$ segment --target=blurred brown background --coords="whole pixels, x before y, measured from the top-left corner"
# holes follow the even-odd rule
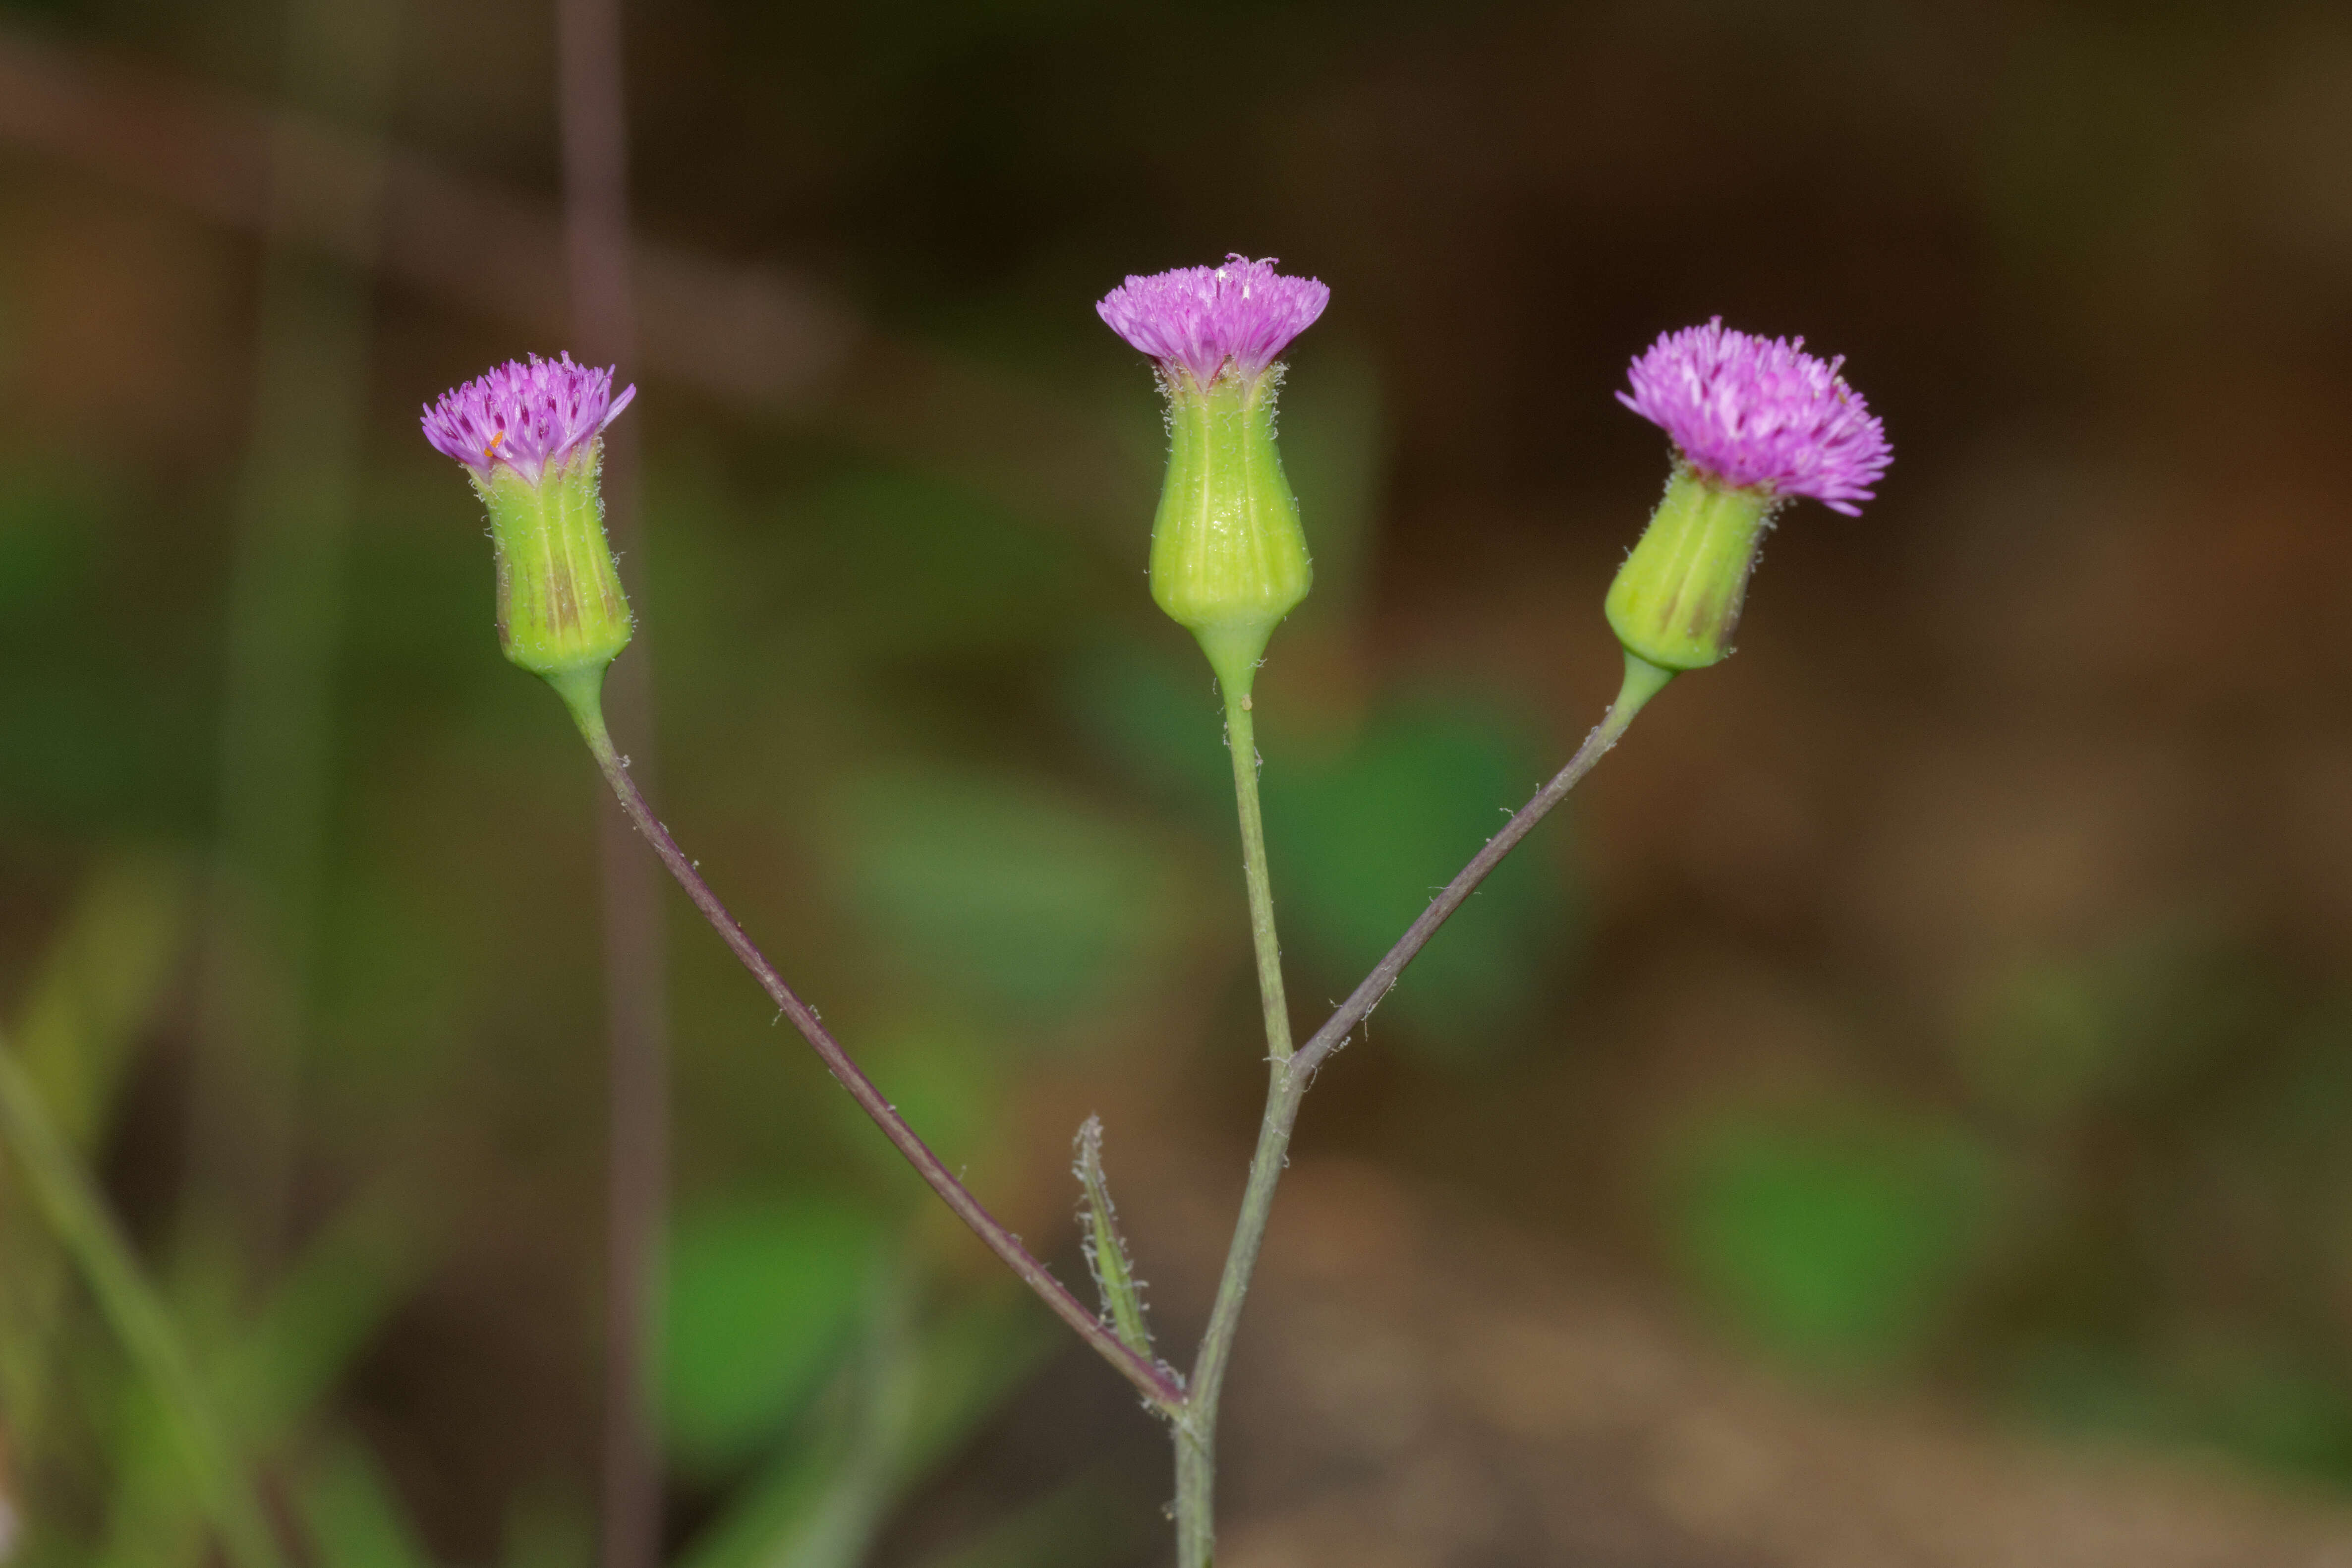
[[[1491,4],[1118,6],[1066,0],[791,7],[704,0],[626,12],[644,541],[625,561],[653,675],[662,814],[749,927],[988,1202],[1079,1279],[1066,1140],[1096,1110],[1167,1349],[1196,1335],[1261,1092],[1224,755],[1206,669],[1142,591],[1160,433],[1150,375],[1090,309],[1121,276],[1248,252],[1329,281],[1334,304],[1291,354],[1283,443],[1319,564],[1316,597],[1277,637],[1257,695],[1276,876],[1300,1024],[1308,1027],[1599,716],[1617,671],[1599,599],[1662,482],[1664,442],[1610,396],[1651,337],[1710,316],[1842,355],[1894,439],[1896,466],[1860,521],[1800,505],[1771,540],[1736,660],[1669,689],[1590,784],[1430,951],[1312,1096],[1237,1375],[1228,1552],[1235,1564],[2352,1562],[2352,710],[2340,452],[2352,404],[2352,16],[2326,5]],[[86,1147],[318,1562],[585,1563],[594,1531],[605,1073],[593,775],[555,701],[498,658],[478,504],[415,431],[417,405],[503,357],[567,345],[553,19],[540,3],[0,3],[0,1019],[52,1084],[76,1084]],[[671,898],[675,1218],[661,1398],[676,1562],[1141,1564],[1163,1553],[1164,1445],[1121,1386],[993,1275]],[[1,1299],[0,1482],[27,1563],[201,1562],[202,1532],[102,1323],[71,1290]],[[26,1280],[47,1243],[0,1173],[0,1275]]]

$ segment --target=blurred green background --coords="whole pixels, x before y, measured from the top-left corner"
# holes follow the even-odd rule
[[[1198,653],[1149,604],[1140,574],[1161,437],[1150,377],[1091,303],[1127,271],[1275,255],[1333,285],[1331,310],[1291,354],[1283,435],[1318,557],[1314,599],[1280,634],[1256,694],[1277,894],[1300,1024],[1310,1028],[1499,821],[1564,757],[1615,689],[1608,575],[1654,500],[1666,457],[1612,397],[1626,361],[1660,331],[1720,314],[1763,333],[1804,333],[1884,416],[1897,461],[1862,519],[1799,507],[1775,534],[1738,659],[1676,684],[1572,803],[1444,933],[1325,1079],[1302,1123],[1300,1159],[1360,1159],[1637,1283],[1659,1313],[1828,1398],[1923,1398],[2037,1440],[2116,1443],[2250,1478],[2352,1492],[2352,503],[2327,458],[2352,416],[2352,21],[2339,6],[1677,1],[1567,5],[1378,3],[1142,7],[1085,0],[800,7],[704,0],[626,12],[645,541],[624,563],[655,676],[661,811],[724,898],[950,1162],[1068,1279],[1082,1279],[1066,1143],[1103,1110],[1114,1179],[1196,1181],[1197,1197],[1121,1189],[1163,1258],[1224,1224],[1255,1121],[1254,992],[1216,701]],[[444,388],[522,351],[562,347],[553,18],[523,0],[367,0],[367,5],[0,0],[0,1014],[10,1044],[87,1151],[274,1506],[313,1561],[584,1563],[594,1534],[604,1107],[593,775],[557,703],[498,657],[478,505],[414,415]],[[1163,1550],[1161,1441],[1130,1400],[941,1216],[679,901],[667,900],[676,1108],[662,1411],[676,1561],[949,1565],[1143,1563]],[[0,1512],[18,1561],[196,1564],[200,1516],[156,1413],[8,1167],[0,1167]],[[1188,1346],[1211,1281],[1189,1263],[1154,1268],[1164,1349]]]

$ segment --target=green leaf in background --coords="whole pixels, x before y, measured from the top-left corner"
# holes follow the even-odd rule
[[[1020,1021],[1039,1026],[1063,1022],[1108,1000],[1147,966],[1165,942],[1177,879],[1169,858],[1153,839],[1082,804],[1021,781],[941,771],[900,770],[866,774],[836,796],[832,843],[845,898],[873,930],[877,950],[906,964],[909,978],[953,995],[993,1001]]]
[[[346,1437],[330,1445],[323,1459],[300,1489],[300,1510],[320,1568],[432,1568],[432,1560],[422,1546],[387,1478],[362,1444]]]
[[[2212,1448],[2265,1470],[2345,1484],[2352,1479],[2352,1386],[2330,1352],[2210,1333],[2201,1341],[2165,1341],[2134,1347],[2061,1339],[2040,1345],[2019,1360],[2015,1392],[2037,1423],[2069,1436],[2093,1436]]]
[[[1066,666],[1060,686],[1064,707],[1087,743],[1155,801],[1178,806],[1205,822],[1232,822],[1234,792],[1230,764],[1217,739],[1222,735],[1220,702],[1213,679],[1193,647],[1178,634],[1156,641],[1127,640],[1096,645]]]
[[[97,499],[49,476],[12,469],[0,472],[0,612],[20,627],[29,618],[64,617],[73,607],[89,574],[104,507]]]
[[[818,1197],[735,1199],[682,1215],[671,1241],[663,1377],[663,1413],[675,1458],[688,1471],[710,1474],[741,1462],[780,1434],[813,1394],[850,1337],[884,1234],[876,1221],[856,1208]]]
[[[2197,1421],[2195,1436],[2266,1469],[2342,1481],[2352,1479],[2352,1399],[2337,1358],[2239,1342],[2220,1344],[2187,1361]]]
[[[1996,1215],[1999,1189],[1992,1154],[1962,1130],[1895,1110],[1858,1107],[1801,1114],[1731,1113],[1704,1123],[1684,1140],[1668,1215],[1669,1237],[1687,1272],[1712,1304],[1751,1339],[1790,1360],[1823,1372],[1874,1372],[1897,1363],[1922,1349],[1985,1251]]]
[[[2153,924],[2087,953],[2043,954],[2015,965],[1987,987],[1968,1026],[1957,1036],[1958,1064],[1980,1104],[2029,1126],[2051,1125],[2098,1106],[2116,1107],[2179,1091],[2219,1058],[2243,1053],[2244,1042],[2279,1026],[2269,999],[2280,991],[2276,979],[2216,945],[2203,921],[2177,918]]]
[[[982,1300],[918,1321],[919,1288],[904,1264],[878,1263],[861,1297],[856,1344],[821,1401],[687,1551],[683,1568],[857,1568],[908,1493],[972,1436],[1059,1341],[1056,1332],[1023,1294],[1001,1288]]]
[[[1429,902],[1541,783],[1546,773],[1522,725],[1490,704],[1458,697],[1431,696],[1376,711],[1354,748],[1327,761],[1269,760],[1264,781],[1271,861],[1285,937],[1316,964],[1327,988],[1341,993],[1373,966]],[[1556,843],[1526,848],[1504,863],[1416,959],[1374,1019],[1374,1038],[1381,1024],[1401,1025],[1408,1047],[1433,1062],[1463,1063],[1490,1057],[1506,1044],[1545,984],[1580,953],[1572,906],[1557,870]]]

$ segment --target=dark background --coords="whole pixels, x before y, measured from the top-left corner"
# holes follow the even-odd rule
[[[2156,1466],[2248,1511],[2336,1509],[2352,1485],[2352,699],[2343,460],[2352,395],[2352,19],[2330,5],[1762,4],[752,5],[637,5],[627,21],[645,540],[624,562],[654,674],[660,810],[718,889],[917,1123],[1066,1278],[1080,1279],[1066,1140],[1096,1110],[1171,1354],[1195,1337],[1256,1111],[1255,1011],[1215,697],[1198,653],[1150,607],[1141,573],[1160,449],[1151,378],[1090,308],[1123,275],[1249,253],[1327,280],[1333,305],[1291,353],[1282,437],[1319,570],[1256,692],[1276,891],[1304,1028],[1598,719],[1618,674],[1600,597],[1663,480],[1665,444],[1610,395],[1652,337],[1710,316],[1838,355],[1887,426],[1896,463],[1859,521],[1799,504],[1771,538],[1735,660],[1668,689],[1591,782],[1439,941],[1309,1099],[1297,1152],[1312,1192],[1272,1247],[1379,1273],[1407,1212],[1430,1214],[1449,1261],[1396,1266],[1442,1321],[1531,1268],[1596,1289],[1709,1369],[1666,1401],[1757,1385],[1832,1424],[1921,1419],[1960,1434],[1915,1489],[1958,1499],[1981,1464]],[[0,4],[0,1018],[52,1083],[82,1085],[88,1148],[274,1489],[325,1562],[585,1563],[596,1485],[604,1064],[593,776],[556,702],[498,658],[479,507],[415,429],[417,405],[504,357],[566,345],[552,16],[510,0],[207,5]],[[1120,1386],[998,1281],[673,898],[676,1213],[665,1406],[677,1561],[1035,1564],[1152,1562],[1166,1456]],[[75,1295],[1,1313],[0,1471],[31,1563],[199,1562],[199,1527],[100,1321]],[[1834,1550],[1633,1503],[1574,1452],[1529,1484],[1589,1497],[1562,1517],[1441,1510],[1401,1562],[1843,1563]],[[1317,1561],[1312,1508],[1342,1477],[1500,1474],[1528,1445],[1417,1425],[1387,1448],[1284,1467],[1354,1406],[1236,1398],[1235,1563]],[[1252,1316],[1261,1388],[1327,1351],[1277,1265]],[[0,1175],[0,1274],[47,1246],[11,1173]],[[1453,1363],[1376,1344],[1339,1364],[1451,1386]],[[2026,1533],[2017,1563],[2155,1561]]]

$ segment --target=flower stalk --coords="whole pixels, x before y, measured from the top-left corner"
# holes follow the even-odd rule
[[[502,643],[511,661],[543,677],[562,698],[619,805],[698,910],[822,1060],[924,1181],[1039,1298],[1135,1385],[1151,1407],[1181,1422],[1185,1392],[1173,1375],[1129,1349],[1067,1289],[970,1193],[872,1084],[737,922],[652,812],[611,740],[601,705],[605,669],[628,639],[627,606],[587,591],[611,566],[594,487],[598,437],[634,396],[634,387],[613,398],[609,374],[576,365],[567,356],[509,363],[446,395],[424,415],[425,434],[436,449],[464,463],[490,511],[499,552]],[[510,560],[544,569],[569,585],[562,593],[515,590]]]
[[[603,774],[624,810],[693,904],[826,1067],[928,1185],[1047,1306],[1135,1385],[1151,1406],[1174,1419],[1183,1417],[1184,1390],[1166,1371],[1134,1352],[1064,1286],[977,1200],[872,1083],[746,933],[658,820],[629,775],[627,762],[614,747],[600,710],[601,671],[571,675],[555,683]]]

